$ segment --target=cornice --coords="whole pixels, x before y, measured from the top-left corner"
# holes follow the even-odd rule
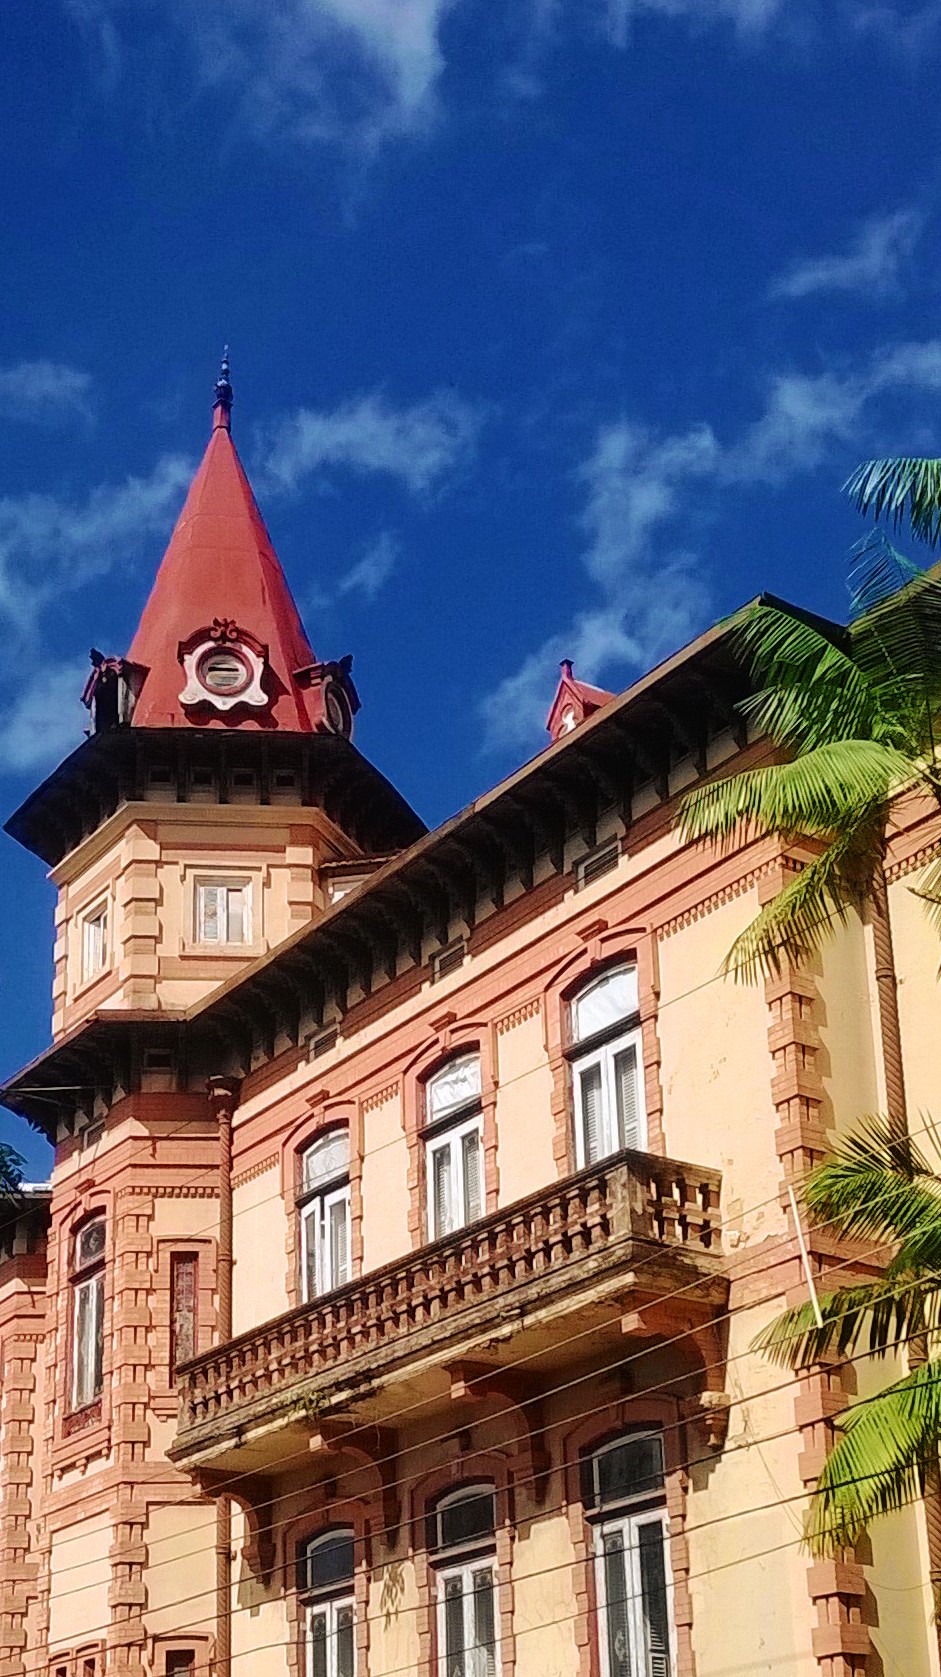
[[[537,995],[522,1003],[503,1016],[496,1019],[495,1028],[498,1035],[503,1035],[530,1019],[539,1016],[541,1012],[541,997]]]
[[[400,1087],[399,1081],[395,1080],[384,1087],[371,1093],[363,1099],[362,1110],[365,1115],[385,1105],[398,1096]]]
[[[279,1160],[277,1154],[272,1154],[262,1159],[238,1174],[232,1177],[232,1187],[234,1191],[272,1170],[277,1168]]]

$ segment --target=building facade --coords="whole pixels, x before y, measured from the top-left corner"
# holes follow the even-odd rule
[[[533,761],[432,833],[351,742],[358,701],[347,660],[315,659],[230,437],[231,385],[222,369],[210,441],[127,656],[92,655],[89,737],[13,815],[7,830],[48,866],[57,889],[52,1046],[6,1086],[5,1103],[55,1143],[51,1185],[28,1191],[0,1235],[0,1677],[774,1677],[939,1677],[919,1508],[883,1521],[853,1555],[811,1563],[800,1547],[801,1519],[837,1413],[886,1374],[863,1357],[792,1377],[750,1350],[757,1332],[806,1288],[787,1191],[857,1116],[884,1106],[871,927],[851,918],[814,964],[753,989],[720,978],[722,955],[802,859],[800,848],[746,837],[722,853],[678,839],[675,801],[697,779],[768,760],[737,708],[749,689],[721,625],[618,697],[580,683],[566,664],[550,715],[551,744]],[[937,831],[931,811],[911,801],[893,822],[890,897],[910,1110],[936,1113],[937,947],[911,889]],[[815,1230],[808,1238],[816,1271],[870,1275],[880,1256]]]

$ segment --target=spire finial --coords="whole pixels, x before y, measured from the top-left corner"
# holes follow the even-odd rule
[[[230,431],[230,416],[234,398],[230,377],[229,349],[227,344],[224,348],[219,378],[215,381],[213,410],[214,414],[213,429],[223,428]]]

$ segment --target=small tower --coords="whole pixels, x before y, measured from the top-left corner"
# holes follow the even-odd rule
[[[553,743],[580,724],[615,697],[611,692],[578,680],[574,677],[572,660],[563,659],[560,666],[561,674],[546,725]]]
[[[359,708],[349,657],[323,662],[316,659],[231,436],[232,386],[227,352],[215,387],[211,435],[126,656],[110,657],[95,649],[83,697],[92,717],[91,735],[11,817],[6,830],[49,863],[57,891],[53,1032],[58,1036],[95,1014],[112,1009],[175,1011],[187,1007],[315,917],[382,860],[425,831],[416,814],[352,745],[353,720]]]

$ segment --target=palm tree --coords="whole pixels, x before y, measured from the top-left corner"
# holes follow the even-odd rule
[[[853,911],[866,915],[872,924],[880,1035],[886,1088],[888,1136],[914,1182],[916,1173],[909,1131],[885,861],[892,799],[904,788],[924,792],[941,808],[941,771],[937,735],[941,698],[941,578],[912,565],[879,530],[858,549],[851,623],[844,631],[765,597],[745,612],[734,632],[759,686],[744,708],[754,724],[777,748],[783,760],[693,790],[682,803],[677,822],[686,837],[727,842],[744,829],[778,836],[787,842],[812,840],[813,856],[736,940],[725,961],[726,970],[747,981],[778,973],[786,961],[798,964],[814,954]],[[897,523],[908,513],[913,534],[935,546],[941,538],[941,462],[883,461],[863,464],[847,486],[860,510]],[[941,1471],[938,1460],[941,1420],[920,1466],[932,1586],[941,1593]],[[907,1348],[912,1379],[922,1379],[929,1364],[925,1298],[916,1290],[909,1305]],[[941,923],[941,862],[936,858],[922,879],[920,893]],[[862,1446],[867,1435],[860,1430],[853,1441]]]
[[[903,1508],[928,1490],[937,1471],[941,1418],[941,1357],[929,1355],[925,1342],[941,1325],[941,1143],[930,1126],[925,1147],[900,1134],[891,1120],[871,1117],[809,1176],[802,1195],[811,1221],[825,1223],[842,1236],[892,1250],[884,1271],[873,1280],[839,1289],[820,1299],[821,1326],[810,1303],[783,1313],[754,1342],[776,1362],[800,1370],[833,1356],[871,1352],[878,1357],[908,1348],[909,1372],[874,1396],[853,1405],[837,1422],[838,1438],[816,1483],[805,1536],[812,1553],[823,1554],[854,1545],[872,1518]],[[939,1579],[932,1566],[932,1581],[937,1605]]]
[[[24,1162],[20,1154],[9,1144],[0,1143],[0,1207],[18,1202]]]

